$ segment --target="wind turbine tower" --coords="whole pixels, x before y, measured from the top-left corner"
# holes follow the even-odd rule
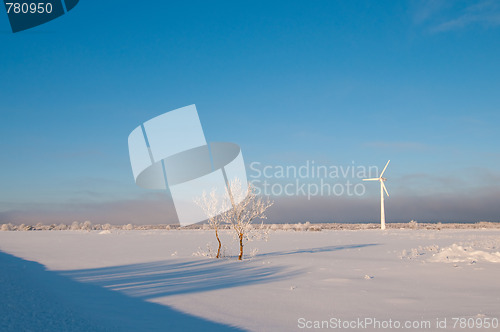
[[[389,160],[378,178],[375,178],[363,179],[363,181],[380,181],[380,185],[381,203],[381,229],[384,230],[386,229],[385,222],[385,218],[384,199],[384,190],[387,195],[389,198],[389,196],[388,192],[384,183],[387,179],[382,177],[387,168],[390,161],[391,160]]]

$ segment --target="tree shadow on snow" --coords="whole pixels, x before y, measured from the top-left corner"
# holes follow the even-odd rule
[[[330,246],[314,248],[304,249],[300,249],[285,251],[279,251],[267,253],[259,254],[257,255],[258,257],[275,256],[291,255],[298,254],[310,253],[331,252],[349,249],[356,249],[373,246],[380,245],[373,243],[371,244],[356,244],[348,245]]]
[[[92,269],[64,271],[62,274],[78,281],[97,285],[119,291],[131,296],[148,299],[172,295],[201,292],[271,282],[292,277],[299,273],[280,266],[255,266],[246,261],[210,260],[204,259],[186,261],[174,260]]]
[[[49,271],[41,264],[24,260],[0,251],[0,323],[0,330],[5,331],[234,331],[240,329],[183,313],[163,305],[152,303],[101,287],[101,285],[116,285],[130,283],[128,287],[132,290],[136,281],[138,287],[136,292],[146,298],[156,294],[173,294],[188,291],[190,287],[181,284],[186,281],[195,290],[200,290],[221,287],[220,283],[224,280],[228,282],[231,276],[238,278],[234,285],[247,282],[244,278],[254,278],[258,281],[270,280],[277,271],[244,269],[233,273],[228,269],[222,269],[220,273],[230,273],[230,277],[218,277],[214,267],[200,262],[171,264],[163,263],[140,264],[121,267],[62,273],[73,277],[86,276],[91,281],[94,277],[98,285],[78,282],[57,272]],[[215,280],[196,281],[195,279],[204,277],[204,273],[212,274]],[[211,286],[201,286],[206,282]]]

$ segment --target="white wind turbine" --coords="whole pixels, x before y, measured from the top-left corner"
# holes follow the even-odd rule
[[[382,177],[390,161],[391,160],[389,160],[378,178],[375,178],[363,179],[363,181],[380,181],[381,199],[381,228],[382,230],[386,229],[385,224],[385,219],[384,200],[384,190],[387,195],[389,198],[389,195],[384,183],[387,179]]]

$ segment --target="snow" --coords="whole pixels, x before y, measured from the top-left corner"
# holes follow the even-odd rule
[[[176,311],[166,306],[154,304],[94,285],[77,282],[58,273],[48,271],[41,265],[35,262],[25,261],[10,255],[0,252],[0,266],[2,267],[0,275],[0,313],[0,331],[132,331],[197,330],[216,331],[235,330],[225,325],[215,323]]]
[[[469,262],[474,263],[478,261],[492,262],[496,263],[500,263],[500,252],[494,252],[490,253],[482,250],[474,250],[471,248],[465,248],[462,246],[455,244],[450,245],[452,246],[442,249],[439,253],[432,255],[434,256],[428,260],[431,262],[443,262],[447,263],[454,262],[452,263],[461,262]]]
[[[71,325],[73,330],[220,330],[237,328],[254,331],[286,331],[301,330],[299,323],[306,321],[352,320],[370,318],[379,320],[424,321],[448,320],[447,330],[453,330],[452,318],[500,318],[500,229],[433,230],[420,229],[406,230],[390,229],[385,231],[376,230],[300,232],[279,230],[270,232],[268,242],[250,242],[245,248],[245,258],[241,263],[236,260],[238,250],[231,233],[222,232],[222,239],[227,257],[217,260],[203,254],[205,248],[214,247],[215,237],[210,230],[112,230],[105,233],[98,231],[62,231],[0,232],[1,287],[0,308],[2,312],[0,326],[7,326],[7,331],[26,330],[65,330]]]

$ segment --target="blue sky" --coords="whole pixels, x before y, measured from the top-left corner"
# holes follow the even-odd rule
[[[384,165],[388,159],[393,160],[387,172],[390,198],[387,202],[388,220],[500,221],[499,123],[500,115],[500,4],[496,1],[191,1],[144,4],[125,0],[119,4],[82,1],[71,12],[51,22],[23,32],[11,34],[6,14],[0,14],[0,97],[0,150],[0,222],[86,220],[98,222],[123,220],[123,206],[130,206],[127,215],[139,216],[150,210],[151,220],[162,220],[168,213],[168,197],[135,186],[128,157],[127,136],[137,125],[163,112],[196,103],[207,141],[231,141],[241,145],[246,164],[256,161],[271,165],[301,165],[308,160],[335,165]],[[278,198],[272,216],[276,222],[378,220],[377,186],[367,186],[365,198],[323,197],[308,202],[299,197]]]

